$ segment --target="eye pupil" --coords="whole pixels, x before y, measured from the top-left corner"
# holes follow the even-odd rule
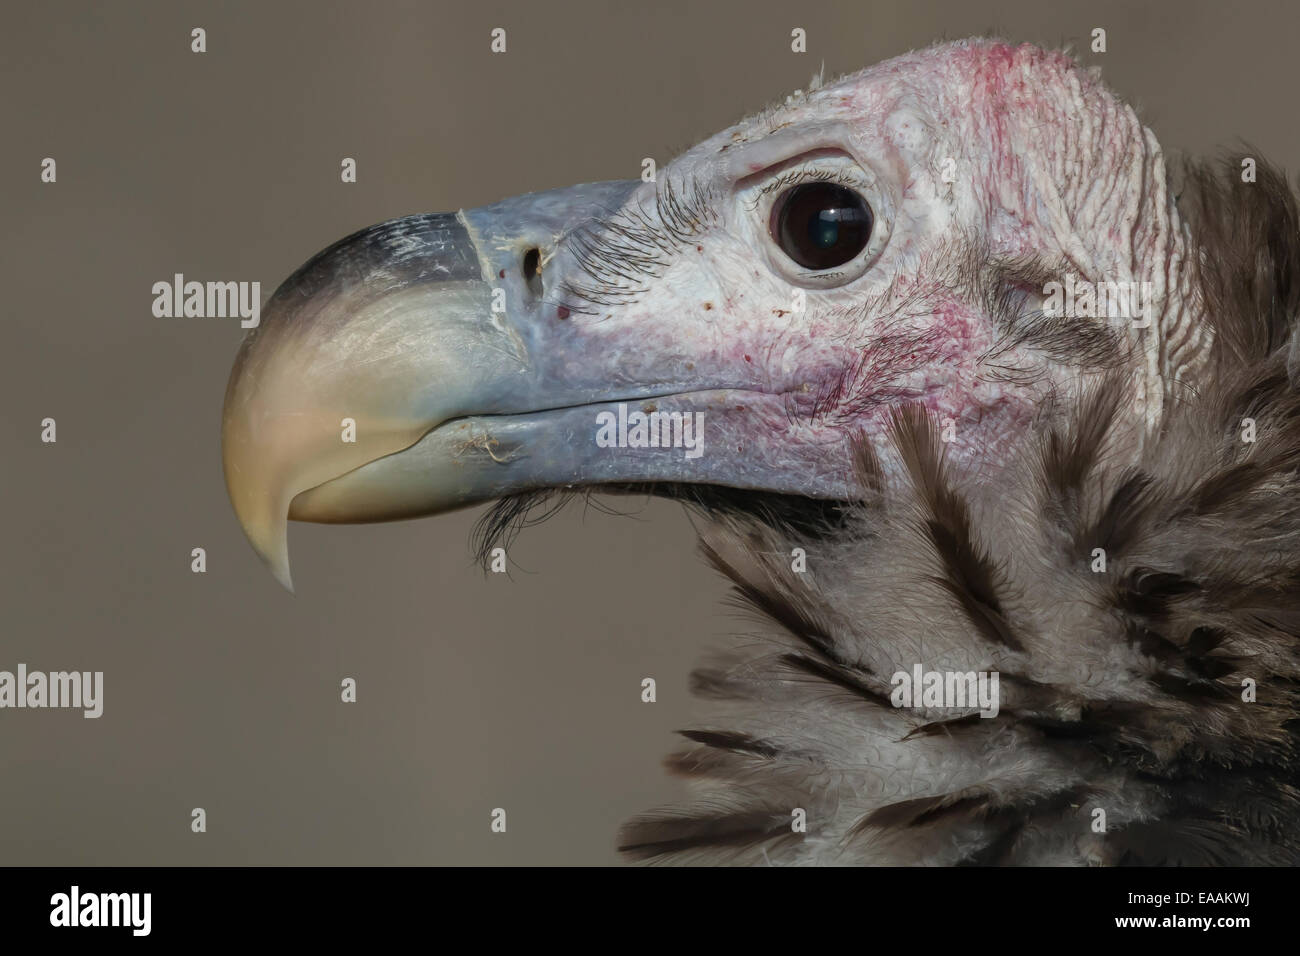
[[[872,210],[859,194],[841,185],[830,183],[809,183],[795,186],[780,197],[774,209],[774,237],[785,253],[799,265],[811,270],[827,270],[851,261],[865,248],[870,239],[873,222]]]
[[[810,224],[810,231],[812,240],[817,247],[821,249],[831,248],[838,242],[839,234],[838,218],[834,215],[838,210],[821,210]]]

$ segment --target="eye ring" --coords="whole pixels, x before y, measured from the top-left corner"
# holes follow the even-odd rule
[[[800,267],[815,272],[826,272],[851,262],[863,252],[871,241],[875,218],[874,211],[866,199],[856,190],[832,181],[811,181],[797,184],[786,189],[772,205],[769,230],[772,239],[786,256]]]
[[[846,153],[821,152],[794,157],[750,178],[738,198],[747,212],[745,230],[762,252],[771,272],[790,284],[812,290],[833,290],[865,278],[874,285],[882,277],[873,277],[869,271],[880,258],[891,241],[897,201],[895,187],[868,164]],[[788,227],[813,226],[811,218],[798,218],[797,202],[806,200],[819,208],[856,210],[856,217],[832,215],[831,224],[841,227],[838,234],[817,245],[839,250],[833,257],[793,257],[780,241],[783,216]],[[800,191],[804,185],[828,187],[820,193]],[[865,234],[865,245],[856,245]]]

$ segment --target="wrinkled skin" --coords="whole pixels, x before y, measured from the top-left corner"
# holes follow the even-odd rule
[[[410,517],[535,488],[664,481],[708,484],[830,499],[855,497],[850,441],[860,433],[881,447],[891,409],[920,404],[948,429],[949,453],[960,465],[994,464],[1043,409],[1105,369],[1126,366],[1136,386],[1138,426],[1157,425],[1166,394],[1195,377],[1205,335],[1191,321],[1183,277],[1184,231],[1167,195],[1160,147],[1126,107],[1062,55],[973,40],[912,53],[803,94],[713,136],[659,170],[656,183],[610,183],[526,196],[443,219],[398,220],[380,240],[349,237],[284,283],[242,349],[228,388],[223,432],[227,485],[250,540],[287,586],[289,581],[284,519],[351,521]],[[876,216],[871,240],[858,258],[826,273],[797,267],[771,234],[772,207],[785,190],[810,178],[830,178],[862,195]],[[1087,281],[1148,281],[1154,289],[1149,324],[1091,318],[1048,326],[1039,321],[1044,282],[1068,274]],[[646,410],[704,412],[704,454],[689,459],[677,449],[601,448],[595,440],[597,413],[624,400]],[[340,442],[342,419],[356,421],[357,442]]]

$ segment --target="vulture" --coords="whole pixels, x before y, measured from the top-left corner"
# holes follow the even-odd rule
[[[1258,157],[1173,162],[1130,107],[1066,54],[986,38],[935,45],[797,93],[688,150],[649,178],[565,187],[453,213],[418,214],[368,227],[327,247],[280,285],[238,353],[224,398],[223,464],[232,506],[254,548],[288,588],[287,521],[364,522],[410,518],[493,501],[478,542],[488,550],[549,497],[632,492],[675,497],[699,516],[701,548],[757,628],[691,674],[702,717],[667,767],[687,780],[686,802],[630,820],[617,839],[629,860],[675,863],[951,865],[1294,864],[1300,861],[1300,243],[1296,200],[1286,176]]]

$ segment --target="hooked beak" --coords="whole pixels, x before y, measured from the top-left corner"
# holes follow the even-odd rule
[[[226,392],[222,429],[225,478],[232,503],[249,540],[285,587],[292,589],[287,550],[287,519],[328,522],[378,521],[432,514],[537,485],[551,476],[578,478],[576,460],[562,461],[564,448],[541,462],[529,437],[547,422],[504,421],[485,428],[479,417],[542,411],[589,400],[590,389],[548,387],[532,357],[544,338],[538,331],[546,306],[536,277],[541,251],[552,247],[557,237],[585,220],[610,214],[639,183],[614,182],[558,190],[456,214],[422,214],[384,222],[346,237],[313,257],[278,287],[237,356]]]
[[[382,521],[432,514],[534,488],[637,482],[690,482],[764,489],[780,485],[761,455],[739,454],[755,416],[780,428],[789,424],[777,398],[738,378],[755,373],[738,358],[736,376],[711,361],[723,351],[688,326],[659,325],[653,345],[645,345],[646,319],[627,310],[571,318],[562,292],[564,273],[575,271],[572,252],[557,245],[561,238],[620,210],[644,184],[635,181],[600,183],[523,196],[457,214],[419,214],[366,228],[318,253],[278,287],[237,356],[226,392],[223,420],[223,467],[233,507],[251,543],[284,586],[292,590],[287,547],[287,519],[332,523]],[[709,410],[710,441],[727,442],[728,455],[697,455],[655,447],[603,447],[597,439],[598,415],[627,415],[627,406],[701,423],[699,409]],[[819,478],[800,462],[782,459],[786,486],[817,488]]]

